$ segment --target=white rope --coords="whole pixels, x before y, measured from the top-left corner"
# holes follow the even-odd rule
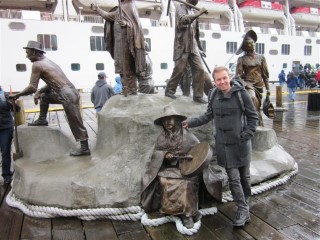
[[[141,223],[146,226],[151,226],[153,227],[161,225],[170,222],[175,222],[177,230],[181,233],[187,235],[192,235],[196,233],[197,233],[201,226],[201,222],[200,220],[195,223],[194,224],[193,228],[186,228],[183,224],[180,218],[175,216],[166,216],[154,219],[149,219],[147,214],[144,214],[141,219]],[[212,207],[210,208],[204,209],[200,209],[199,212],[202,216],[209,215],[213,215],[218,212],[216,207]]]
[[[181,219],[179,217],[171,216],[167,216],[155,219],[149,219],[147,215],[140,206],[133,206],[125,208],[100,208],[78,209],[64,209],[56,207],[40,206],[28,204],[19,199],[13,194],[11,189],[6,198],[7,205],[20,209],[25,214],[29,216],[41,218],[53,218],[61,216],[66,217],[77,217],[84,220],[107,219],[125,221],[136,221],[141,219],[142,224],[148,226],[158,226],[165,223],[171,222],[175,222],[177,230],[181,233],[187,235],[192,235],[198,232],[201,226],[201,222],[200,220],[194,224],[194,227],[189,229],[183,226]],[[275,180],[271,180],[256,186],[252,187],[252,196],[266,191],[277,186],[284,184],[293,176],[298,173],[298,165],[296,163],[293,169],[289,173],[283,174]],[[209,215],[213,215],[217,212],[217,208],[214,207],[206,209],[200,209],[199,211],[202,216]],[[222,202],[234,201],[230,191],[222,192]]]

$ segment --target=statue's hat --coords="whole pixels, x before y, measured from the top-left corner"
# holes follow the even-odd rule
[[[243,38],[243,40],[240,46],[236,52],[236,56],[237,55],[241,54],[244,50],[243,49],[243,45],[246,38],[249,37],[252,39],[253,39],[254,43],[257,41],[257,35],[255,31],[251,30],[249,30],[245,35]]]
[[[28,41],[28,43],[26,47],[22,47],[25,49],[32,49],[43,52],[44,54],[45,52],[43,49],[42,43],[35,41]]]
[[[176,112],[174,108],[170,105],[168,105],[164,107],[164,109],[163,113],[162,113],[154,120],[154,124],[161,126],[162,126],[162,122],[163,118],[170,116],[175,116],[177,117],[182,121],[187,119],[187,117],[180,114]]]

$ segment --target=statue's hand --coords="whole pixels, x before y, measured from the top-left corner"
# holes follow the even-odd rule
[[[34,96],[34,102],[36,106],[38,103],[38,99],[40,99],[40,91],[37,91]]]
[[[199,50],[200,54],[202,57],[206,57],[206,55],[204,51]]]
[[[127,26],[127,22],[126,21],[122,19],[118,19],[117,21],[121,27],[126,27]]]
[[[166,153],[164,158],[167,160],[171,160],[173,158],[173,154],[169,152]]]
[[[10,100],[15,100],[19,98],[20,96],[18,94],[15,94],[10,96],[9,97]]]
[[[205,8],[201,8],[200,11],[200,15],[204,14],[208,14],[208,12]]]
[[[267,96],[270,96],[270,90],[267,90],[267,94],[266,92]]]
[[[98,7],[96,4],[92,3],[91,3],[90,7],[93,11],[97,11]]]

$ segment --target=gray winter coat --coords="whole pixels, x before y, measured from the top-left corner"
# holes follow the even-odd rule
[[[232,87],[229,93],[224,96],[222,92],[218,89],[212,91],[217,91],[212,99],[208,103],[207,111],[199,117],[186,119],[190,128],[200,126],[214,119],[214,123],[216,130],[215,140],[218,164],[222,167],[227,168],[237,168],[250,164],[252,151],[252,145],[251,140],[258,124],[258,116],[250,97],[242,85],[231,80],[231,85]],[[242,107],[237,91],[240,91],[245,110],[243,112]]]
[[[91,101],[94,105],[95,108],[102,108],[106,101],[110,98],[115,95],[115,94],[112,88],[109,84],[107,84],[106,80],[102,79],[98,79],[100,80],[97,80],[91,92]]]

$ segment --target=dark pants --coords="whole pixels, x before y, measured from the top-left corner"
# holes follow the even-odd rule
[[[77,141],[84,141],[88,139],[88,135],[81,116],[80,110],[80,106],[79,99],[80,101],[80,96],[77,90],[73,88],[67,88],[69,87],[61,89],[59,93],[52,91],[49,93],[42,93],[40,99],[40,117],[46,116],[50,104],[62,104],[68,120],[69,125],[74,136]]]
[[[3,178],[12,176],[13,174],[10,169],[11,169],[11,147],[13,136],[13,127],[9,127],[11,128],[1,129],[0,132],[0,147],[2,155],[2,174]]]
[[[229,187],[233,197],[234,201],[235,201],[238,208],[238,211],[243,211],[248,212],[249,210],[249,206],[247,202],[247,200],[251,194],[250,170],[250,165],[238,168],[230,168],[226,169],[227,174],[229,179]]]
[[[171,94],[175,94],[177,87],[183,76],[187,68],[187,62],[190,65],[193,79],[193,97],[200,98],[204,97],[203,96],[204,86],[204,69],[202,63],[201,57],[198,55],[190,53],[183,53],[182,57],[179,59],[175,61],[175,66],[172,73],[171,77],[167,84],[166,88],[166,92],[170,93]]]

